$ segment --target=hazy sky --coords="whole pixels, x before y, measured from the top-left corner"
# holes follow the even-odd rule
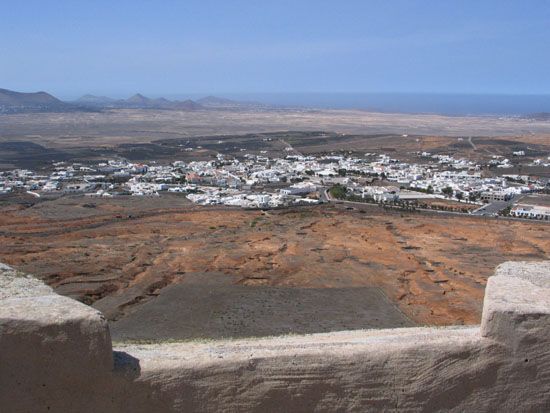
[[[488,1],[389,1],[346,0],[240,1],[158,1],[0,0],[0,87],[25,91],[46,90],[66,99],[85,93],[125,96],[138,91],[153,96],[192,93],[287,92],[448,92],[471,93],[550,93],[550,1]]]

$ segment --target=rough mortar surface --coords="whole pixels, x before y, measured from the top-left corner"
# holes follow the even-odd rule
[[[420,411],[534,411],[550,411],[550,262],[529,263],[522,262],[502,264],[487,284],[481,326],[436,328],[432,327],[356,331],[249,339],[147,344],[118,343],[113,350],[107,324],[99,312],[67,298],[57,296],[37,285],[32,279],[15,274],[6,266],[0,268],[0,286],[7,286],[13,294],[0,300],[0,406],[7,411],[110,412],[247,412]]]

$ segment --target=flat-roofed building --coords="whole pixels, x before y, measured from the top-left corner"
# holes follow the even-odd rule
[[[525,218],[544,220],[550,220],[550,207],[548,207],[535,205],[517,204],[510,212],[511,215],[516,217]]]

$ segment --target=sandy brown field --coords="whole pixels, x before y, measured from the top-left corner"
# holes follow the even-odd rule
[[[326,131],[353,134],[382,134],[442,136],[496,136],[519,137],[526,142],[537,144],[547,144],[550,136],[550,122],[515,118],[483,117],[453,117],[437,115],[399,114],[369,112],[356,110],[282,110],[260,111],[192,111],[134,110],[113,110],[100,113],[50,113],[7,115],[0,116],[0,142],[14,140],[27,140],[52,148],[113,146],[122,143],[145,143],[153,140],[202,136],[253,133],[295,130],[306,131]]]
[[[484,163],[496,155],[511,158],[515,165],[521,160],[513,157],[513,152],[523,150],[527,156],[520,159],[526,164],[537,158],[546,158],[550,152],[550,122],[496,117],[449,117],[432,115],[385,114],[359,111],[329,110],[231,111],[202,111],[190,112],[143,110],[115,110],[102,113],[82,113],[15,115],[0,115],[0,170],[23,168],[37,170],[48,169],[54,161],[83,162],[96,162],[116,158],[148,163],[155,161],[163,163],[214,159],[219,153],[238,157],[244,154],[266,154],[272,157],[285,157],[289,148],[300,154],[346,153],[361,157],[365,153],[385,153],[406,162],[419,162],[418,154],[425,151],[465,158]],[[547,168],[525,166],[521,171],[517,168],[506,172],[548,176]]]
[[[547,223],[511,221],[442,215],[403,214],[366,207],[364,212],[339,210],[329,206],[266,212],[194,207],[181,197],[96,199],[75,196],[41,202],[29,207],[7,203],[0,207],[0,260],[41,277],[63,294],[76,297],[102,310],[112,319],[121,319],[155,298],[164,287],[184,282],[198,274],[223,274],[231,285],[326,289],[369,287],[379,288],[413,322],[423,324],[469,324],[479,322],[485,283],[497,264],[507,260],[525,260],[548,259],[550,255],[550,228]]]

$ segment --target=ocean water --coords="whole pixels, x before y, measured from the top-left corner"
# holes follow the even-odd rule
[[[223,94],[219,96],[242,101],[253,101],[272,105],[313,108],[358,109],[386,112],[409,113],[428,113],[450,115],[489,115],[518,116],[544,112],[550,112],[550,95],[521,95],[499,94],[441,94],[419,93],[252,93],[250,94]]]

